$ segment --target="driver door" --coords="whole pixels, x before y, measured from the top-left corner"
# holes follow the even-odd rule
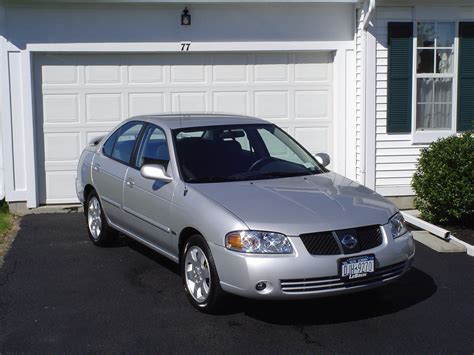
[[[128,170],[125,179],[123,208],[126,220],[131,232],[167,253],[173,253],[174,237],[171,233],[170,219],[171,215],[171,204],[173,193],[176,187],[176,180],[166,183],[157,180],[145,179],[140,172],[140,168],[146,164],[161,164],[167,169],[167,174],[171,174],[168,144],[165,133],[161,128],[150,123],[146,128],[135,159]]]

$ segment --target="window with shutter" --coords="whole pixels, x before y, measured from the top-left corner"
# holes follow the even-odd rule
[[[459,25],[459,64],[458,87],[458,97],[457,132],[461,131],[474,130],[474,22],[461,22]]]
[[[410,133],[412,120],[412,94],[413,30],[413,24],[410,22],[392,22],[388,24],[388,105],[387,128],[387,133]]]

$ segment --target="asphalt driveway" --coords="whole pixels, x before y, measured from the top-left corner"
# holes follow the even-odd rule
[[[414,268],[398,283],[376,290],[354,295],[300,302],[277,302],[267,303],[235,299],[226,314],[218,316],[204,315],[194,310],[183,294],[177,266],[125,237],[112,248],[96,248],[88,241],[82,213],[34,215],[23,218],[20,231],[0,271],[0,353],[21,352],[76,353],[93,352],[245,352],[284,353],[308,352],[329,353],[474,353],[474,258],[461,254],[439,254],[419,244]]]

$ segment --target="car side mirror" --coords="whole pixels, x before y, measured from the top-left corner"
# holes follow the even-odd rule
[[[171,182],[173,180],[172,177],[168,176],[166,173],[165,169],[162,165],[158,164],[146,164],[148,165],[143,165],[140,170],[141,175],[146,179],[157,180],[167,183]]]
[[[316,159],[318,163],[324,167],[328,166],[330,163],[330,157],[328,154],[324,153],[319,153],[315,155],[315,159]]]

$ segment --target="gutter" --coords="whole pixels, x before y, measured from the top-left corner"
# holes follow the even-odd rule
[[[454,236],[447,230],[432,224],[421,219],[416,216],[420,213],[415,210],[410,210],[406,211],[400,211],[408,224],[419,229],[424,230],[433,235],[441,239],[442,241],[453,244],[465,249],[468,255],[474,257],[474,245],[471,245],[459,239]],[[422,241],[417,239],[419,241],[435,250],[436,250],[429,245]]]
[[[406,211],[401,212],[407,223],[415,227],[425,230],[434,235],[448,242],[451,236],[449,231],[437,226],[423,220]]]
[[[373,15],[373,11],[375,10],[376,4],[376,0],[367,0],[369,1],[369,5],[363,21],[363,29],[366,31],[368,27],[368,25]]]

